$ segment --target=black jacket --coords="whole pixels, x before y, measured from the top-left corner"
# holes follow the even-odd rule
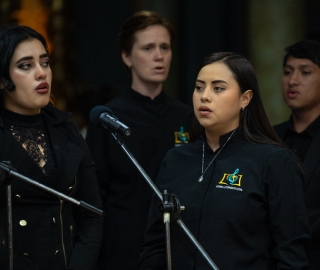
[[[181,213],[181,218],[215,263],[220,270],[239,269],[251,270],[284,269],[305,269],[307,262],[305,251],[305,246],[309,238],[309,227],[306,210],[303,202],[302,181],[302,174],[296,162],[285,149],[274,145],[267,145],[250,143],[235,132],[233,136],[216,158],[204,175],[204,180],[198,183],[198,179],[201,174],[201,166],[203,139],[169,151],[163,162],[157,183],[160,189],[165,189],[170,193],[175,194],[185,208]],[[166,269],[164,227],[161,213],[159,209],[160,199],[153,198],[144,244],[141,255],[141,269]],[[178,270],[209,269],[210,267],[175,221],[171,223],[172,268]],[[209,146],[205,143],[205,169],[215,155]],[[220,146],[225,143],[228,133],[220,138]]]
[[[99,262],[100,269],[108,269],[125,270],[138,268],[140,246],[143,240],[144,229],[147,222],[148,211],[153,191],[129,158],[112,136],[110,131],[96,128],[90,124],[88,128],[86,139],[96,165],[98,180],[100,184],[104,206],[106,213],[104,221],[104,237]],[[163,92],[153,100],[128,88],[123,94],[106,104],[117,118],[131,129],[131,136],[122,138],[125,145],[150,178],[155,181],[162,160],[168,149],[182,145],[184,137],[187,143],[193,112],[191,107],[169,98]]]
[[[320,146],[320,129],[319,129],[307,151],[305,157],[303,161],[303,165],[305,170],[305,200],[310,222],[312,236],[311,240],[312,240],[310,249],[308,253],[311,264],[311,269],[320,269],[320,156],[319,152]],[[290,121],[288,121],[275,126],[274,128],[278,135],[283,140],[286,133],[290,126]]]
[[[12,179],[13,215],[13,231],[14,269],[25,269],[58,270],[62,269],[85,270],[93,269],[99,252],[102,238],[102,219],[93,215],[85,209],[63,200],[20,179]],[[49,178],[44,175],[40,168],[16,140],[9,131],[4,130],[2,120],[0,118],[0,161],[11,161],[12,166],[21,174],[67,195],[98,207],[102,208],[93,162],[88,149],[83,138],[73,123],[67,120],[70,114],[56,109],[48,105],[42,111],[42,117],[47,128],[56,161],[57,168],[53,177]],[[0,233],[3,237],[7,230],[7,219],[5,186],[0,185]],[[8,269],[4,266],[7,261],[4,244],[7,240],[1,243],[1,252],[0,269]]]

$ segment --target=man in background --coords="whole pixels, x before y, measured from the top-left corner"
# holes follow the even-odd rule
[[[320,269],[320,152],[320,60],[320,42],[313,40],[303,40],[286,48],[286,53],[283,63],[282,90],[282,94],[285,102],[291,110],[291,116],[289,120],[274,127],[280,138],[297,156],[303,164],[305,171],[305,199],[310,221],[312,237],[312,241],[308,253],[308,257],[310,265],[310,269]]]

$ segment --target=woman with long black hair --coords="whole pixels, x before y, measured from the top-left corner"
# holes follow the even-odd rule
[[[175,149],[170,150],[163,161],[157,182],[159,189],[176,194],[185,209],[181,214],[182,219],[212,259],[221,270],[238,269],[303,269],[308,265],[305,250],[309,237],[309,227],[303,195],[303,182],[301,166],[295,157],[283,146],[270,125],[262,104],[255,74],[251,65],[243,56],[227,52],[213,53],[205,58],[197,76],[193,97],[193,105],[197,123],[192,142]],[[151,207],[144,245],[142,247],[140,269],[166,269],[165,236],[165,229],[159,208],[160,200],[154,196]],[[209,265],[193,245],[176,223],[171,223],[172,265],[174,270],[209,269]]]

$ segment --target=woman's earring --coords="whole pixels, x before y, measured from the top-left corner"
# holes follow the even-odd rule
[[[245,107],[243,107],[242,106],[241,111],[244,111]]]

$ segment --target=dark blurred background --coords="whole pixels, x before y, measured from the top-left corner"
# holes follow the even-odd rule
[[[121,61],[117,40],[117,36],[122,23],[136,11],[144,9],[153,10],[170,19],[176,29],[176,36],[173,46],[173,60],[169,77],[165,84],[165,91],[171,96],[190,104],[198,66],[206,54],[218,51],[233,51],[241,54],[248,58],[254,66],[258,79],[265,108],[272,124],[278,123],[287,119],[290,113],[282,100],[280,83],[282,71],[282,61],[285,47],[305,38],[320,40],[320,0],[267,0],[137,0],[0,0],[0,25],[13,22],[30,26],[43,34],[49,42],[51,55],[51,65],[53,72],[53,93],[56,99],[56,107],[73,112],[73,119],[80,129],[86,125],[89,113],[92,108],[111,99],[130,83],[130,79]]]

